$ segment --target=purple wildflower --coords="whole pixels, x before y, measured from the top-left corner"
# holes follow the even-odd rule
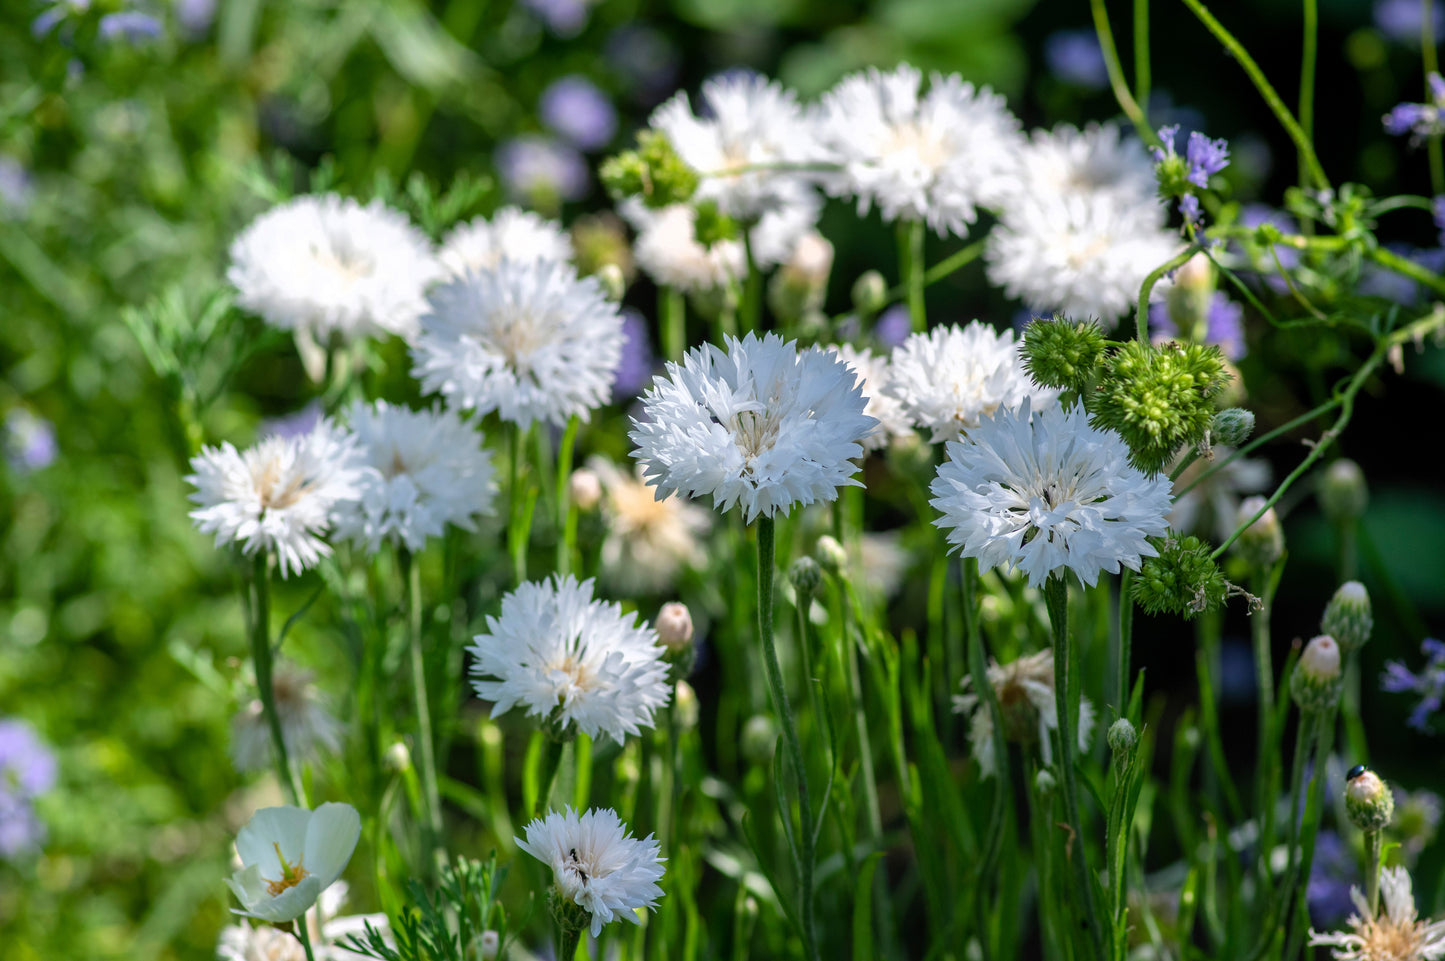
[[[583,0],[524,0],[524,5],[535,15],[556,35],[565,39],[575,37],[586,26],[588,19],[588,4]]]
[[[1376,27],[1389,38],[1395,41],[1418,46],[1421,38],[1421,17],[1425,6],[1421,0],[1379,0],[1374,4],[1373,17]],[[1431,0],[1429,5],[1432,33],[1437,41],[1445,39],[1445,8],[1436,0]]]
[[[100,19],[98,26],[99,37],[106,40],[124,40],[132,44],[159,38],[163,32],[162,24],[156,17],[134,10],[128,10],[107,14]]]
[[[1403,102],[1396,105],[1382,120],[1385,132],[1399,137],[1410,133],[1415,139],[1440,135],[1445,129],[1442,119],[1442,112],[1445,108],[1445,78],[1432,71],[1427,77],[1432,103]]]
[[[1197,196],[1193,194],[1186,194],[1180,198],[1178,206],[1179,211],[1185,222],[1192,225],[1199,222],[1201,215],[1200,203]]]
[[[1228,142],[1223,138],[1211,140],[1197,130],[1190,134],[1186,155],[1189,171],[1188,180],[1201,189],[1208,189],[1210,177],[1222,171],[1229,163],[1229,155]]]
[[[1175,145],[1175,140],[1181,125],[1175,124],[1162,126],[1157,130],[1157,135],[1162,143],[1162,147],[1151,147],[1150,151],[1157,163],[1163,163],[1170,157],[1176,156]]]
[[[598,87],[585,77],[578,75],[570,75],[553,82],[542,94],[539,111],[543,123],[578,148],[587,151],[597,150],[611,142],[617,130],[617,114],[610,101]]]
[[[1225,357],[1235,362],[1246,354],[1243,325],[1243,306],[1229,299],[1223,292],[1214,291],[1206,312],[1204,337],[1206,343],[1218,345]],[[1167,302],[1156,301],[1150,305],[1149,324],[1151,330],[1166,338],[1180,336],[1179,329],[1169,312]]]
[[[1426,638],[1422,643],[1422,650],[1428,659],[1426,665],[1418,674],[1410,671],[1401,661],[1388,661],[1381,676],[1381,689],[1393,693],[1412,693],[1420,695],[1421,699],[1407,721],[1408,726],[1421,731],[1428,731],[1429,718],[1440,709],[1445,698],[1445,643],[1433,638]]]
[[[218,0],[176,0],[175,11],[177,20],[186,36],[191,39],[197,39],[204,36],[209,30],[214,20]]]
[[[1086,89],[1097,90],[1103,89],[1108,84],[1108,76],[1104,58],[1095,31],[1087,28],[1055,31],[1047,37],[1044,44],[1044,57],[1050,72],[1063,81]]]
[[[29,172],[19,160],[7,155],[0,155],[0,217],[7,217],[11,215],[23,215],[28,208],[32,198],[33,188]]]
[[[0,720],[0,858],[8,859],[35,849],[43,842],[45,830],[33,808],[33,800],[53,787],[56,780],[57,768],[54,756],[41,742],[27,723],[16,719]]]
[[[537,135],[525,135],[503,142],[496,151],[496,166],[510,196],[515,200],[536,202],[577,200],[586,195],[589,188],[589,176],[586,161],[576,150],[551,138]]]
[[[1356,881],[1354,860],[1348,848],[1336,832],[1322,829],[1317,835],[1314,857],[1307,886],[1306,897],[1312,923],[1323,928],[1332,927],[1354,910],[1349,888]]]
[[[58,450],[53,426],[46,420],[22,408],[14,408],[5,416],[4,448],[6,459],[12,470],[18,473],[27,473],[47,467],[55,460]]]
[[[1432,203],[1432,212],[1434,224],[1440,232],[1439,237],[1439,244],[1445,248],[1445,194],[1434,196]]]
[[[653,369],[653,356],[646,321],[640,313],[631,309],[623,310],[623,327],[624,341],[622,351],[622,358],[614,378],[613,397],[638,395],[650,382]]]
[[[873,333],[880,344],[890,349],[895,348],[903,343],[912,332],[911,319],[907,308],[896,304],[886,309],[876,320]]]
[[[313,400],[301,409],[277,418],[268,418],[262,421],[258,430],[258,437],[271,437],[292,438],[311,433],[321,420],[323,413],[320,401]]]

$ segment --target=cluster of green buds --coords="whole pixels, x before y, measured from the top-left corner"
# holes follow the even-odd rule
[[[1228,582],[1212,558],[1208,545],[1193,535],[1181,537],[1166,537],[1153,540],[1159,555],[1144,560],[1133,580],[1133,598],[1140,608],[1152,615],[1171,613],[1189,620],[1206,611],[1217,610],[1235,589]]]
[[[1338,703],[1343,684],[1340,649],[1334,638],[1321,634],[1310,641],[1301,654],[1290,680],[1291,696],[1302,713],[1313,714],[1333,709]]]
[[[689,201],[697,189],[699,178],[697,173],[680,158],[666,136],[658,131],[644,130],[637,135],[637,148],[606,159],[600,170],[601,181],[613,198],[619,201],[627,197],[640,197],[647,206],[655,209]]]

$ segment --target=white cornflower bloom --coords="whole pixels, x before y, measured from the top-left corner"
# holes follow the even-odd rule
[[[1045,649],[1002,666],[991,659],[987,669],[988,682],[993,688],[1003,721],[1005,740],[1026,745],[1036,744],[1045,766],[1052,762],[1051,733],[1058,728],[1052,649]],[[954,712],[970,715],[969,737],[972,754],[984,778],[997,773],[997,760],[994,753],[992,716],[977,692],[972,689],[972,676],[965,675],[961,684],[962,693],[953,698]],[[1094,722],[1094,710],[1088,698],[1081,698],[1077,729],[1077,747],[1082,752],[1088,750]]]
[[[343,727],[328,709],[320,693],[313,684],[313,674],[285,661],[278,661],[273,668],[273,695],[288,756],[294,761],[310,760],[323,753],[333,754],[340,748]],[[233,719],[231,753],[234,765],[240,773],[264,770],[271,768],[273,748],[270,729],[260,699],[248,701]]]
[[[464,276],[468,270],[494,269],[504,256],[515,261],[547,260],[570,263],[574,253],[572,243],[566,232],[555,222],[532,212],[513,207],[502,207],[490,219],[478,218],[453,228],[443,240],[437,257],[445,268],[457,277]]]
[[[930,431],[932,443],[955,439],[998,410],[1016,407],[1029,398],[1037,409],[1055,400],[1058,391],[1038,386],[1023,368],[1020,347],[1011,330],[1000,334],[990,326],[975,320],[963,328],[953,325],[909,336],[891,355],[891,376],[885,390],[900,404],[914,425]]]
[[[956,75],[931,74],[928,92],[920,97],[921,71],[904,63],[886,74],[875,68],[847,76],[825,95],[814,117],[823,157],[842,164],[841,173],[823,176],[824,186],[832,196],[854,196],[863,215],[876,203],[885,221],[924,221],[940,235],[964,235],[976,218],[976,207],[994,207],[1013,182],[1021,138],[1019,122],[1008,110],[1003,97],[985,87],[977,89]]]
[[[888,392],[894,374],[889,358],[876,355],[869,349],[860,349],[848,344],[842,344],[832,348],[841,360],[855,371],[857,382],[866,399],[865,413],[879,422],[861,442],[866,451],[880,450],[890,445],[894,440],[912,434],[912,423],[901,402]]]
[[[190,461],[194,473],[184,478],[198,489],[189,498],[199,506],[189,513],[202,533],[215,533],[217,547],[236,542],[248,557],[259,550],[276,552],[282,577],[312,567],[331,550],[321,537],[336,520],[337,513],[358,497],[362,470],[353,438],[325,418],[308,433],[289,437],[271,436],[242,452],[229,443],[206,448]]]
[[[524,839],[516,838],[518,847],[552,868],[557,894],[585,909],[591,915],[590,934],[596,938],[605,924],[619,917],[640,925],[637,909],[652,908],[663,893],[658,883],[664,872],[659,842],[651,835],[641,841],[629,835],[616,813],[610,809],[591,809],[580,816],[570,806],[563,812],[552,812],[527,824]]]
[[[495,702],[491,715],[495,718],[519,704],[542,722],[554,721],[563,730],[572,724],[592,738],[605,735],[620,743],[654,724],[653,715],[670,697],[666,666],[654,631],[634,615],[624,615],[619,604],[594,600],[592,580],[580,582],[570,576],[546,582],[526,582],[502,599],[500,617],[487,616],[488,634],[477,635],[468,651],[474,659],[472,683],[479,697]]]
[[[1366,899],[1357,887],[1352,887],[1350,893],[1358,913],[1351,915],[1346,922],[1348,931],[1321,933],[1311,928],[1309,946],[1330,946],[1335,961],[1434,961],[1445,957],[1445,921],[1419,920],[1413,896],[1411,878],[1404,867],[1383,868],[1380,877],[1380,892],[1383,903],[1383,912],[1373,918]]]
[[[278,924],[299,918],[337,879],[349,860],[359,839],[361,827],[358,811],[347,803],[326,803],[313,810],[290,806],[269,807],[257,811],[238,834],[235,844],[242,866],[227,882],[245,910],[232,909],[234,913]]]
[[[702,566],[704,559],[699,541],[710,529],[713,514],[682,496],[658,500],[642,476],[641,466],[625,471],[599,456],[587,462],[602,485],[608,529],[601,549],[601,580],[621,596],[660,593],[670,588],[683,568]]]
[[[349,538],[376,554],[384,540],[416,552],[423,549],[428,538],[441,536],[448,523],[469,531],[475,530],[474,517],[491,513],[496,490],[491,454],[484,448],[478,432],[450,410],[416,411],[378,401],[369,406],[358,401],[352,407],[348,417],[366,469],[359,482],[359,497],[339,513],[335,534],[340,538]]]
[[[655,110],[648,125],[666,135],[677,155],[701,175],[694,199],[715,201],[722,212],[745,221],[757,220],[769,211],[797,203],[812,192],[806,175],[793,170],[765,168],[806,162],[817,158],[810,127],[793,92],[757,74],[739,72],[712,78],[703,84],[701,94],[704,116],[693,114],[686,93],[680,92]]]
[[[1043,194],[1052,197],[1081,194],[1110,195],[1123,202],[1163,210],[1163,203],[1159,197],[1154,162],[1138,139],[1123,136],[1118,126],[1111,124],[1091,124],[1082,131],[1072,125],[1061,124],[1051,130],[1035,129],[1019,152],[1018,177],[1005,205],[1031,195]]]
[[[746,522],[817,501],[835,500],[839,486],[859,484],[851,477],[859,468],[851,459],[863,455],[862,441],[878,422],[863,412],[866,404],[854,372],[832,352],[815,346],[802,351],[771,332],[760,339],[751,332],[741,340],[727,338],[727,351],[707,344],[688,352],[682,365],[671,363],[644,396],[643,419],[633,419],[634,453],[659,498],[679,492],[695,497],[710,493],[719,512],[741,504]]]
[[[441,271],[426,237],[402,214],[375,200],[363,207],[353,199],[327,194],[299,197],[275,207],[258,217],[232,242],[227,278],[238,292],[237,303],[274,326],[322,341],[334,334],[344,339],[395,333],[410,339],[424,306],[423,290]]]
[[[1051,574],[1071,569],[1084,584],[1094,585],[1101,570],[1116,574],[1122,565],[1138,571],[1142,557],[1158,555],[1146,538],[1166,533],[1171,484],[1164,475],[1150,477],[1130,464],[1128,447],[1117,433],[1092,427],[1081,404],[1068,409],[1053,404],[1034,414],[1027,399],[1019,408],[1001,411],[983,420],[960,441],[947,444],[948,457],[931,486],[934,507],[943,514],[934,524],[948,530],[948,541],[964,557],[977,557],[981,568],[1006,567],[1026,572],[1030,586],[1041,586]]]
[[[696,237],[696,210],[688,204],[670,205],[655,211],[634,198],[630,198],[620,206],[621,213],[638,232],[633,251],[637,265],[658,284],[689,292],[705,291],[741,282],[747,271],[746,253],[741,240],[724,240],[705,247]],[[786,261],[816,223],[821,203],[813,194],[806,199],[767,211],[750,231],[754,262],[761,271]]]
[[[495,410],[506,420],[526,428],[539,419],[562,427],[573,414],[588,420],[591,410],[607,402],[623,347],[623,322],[617,306],[607,298],[596,278],[578,278],[572,266],[552,261],[519,262],[504,258],[494,270],[474,271],[432,288],[413,350],[413,372],[427,393],[441,393],[452,407],[485,413]]]
[[[368,924],[381,933],[388,943],[392,943],[388,917],[383,913],[347,916],[337,916],[349,889],[344,882],[338,881],[321,893],[315,914],[307,914],[306,921],[317,961],[361,961],[365,956],[342,947],[335,943],[354,935],[363,939]],[[268,924],[253,926],[247,918],[240,918],[238,923],[222,928],[216,951],[217,961],[305,961],[305,951],[299,940],[286,931]]]

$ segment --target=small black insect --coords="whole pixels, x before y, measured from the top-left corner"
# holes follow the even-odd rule
[[[1359,764],[1350,769],[1346,776],[1347,780],[1352,780],[1363,775],[1369,770],[1367,766],[1363,764]]]

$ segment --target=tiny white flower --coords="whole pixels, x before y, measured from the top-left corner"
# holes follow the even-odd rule
[[[1445,921],[1419,920],[1413,896],[1411,878],[1404,867],[1383,868],[1380,877],[1380,892],[1383,902],[1383,912],[1374,917],[1365,898],[1356,886],[1349,891],[1357,911],[1347,919],[1347,931],[1323,933],[1310,929],[1310,947],[1327,946],[1332,948],[1332,957],[1338,961],[1435,961],[1445,957]]]
[[[623,318],[594,277],[579,278],[572,266],[552,261],[518,262],[503,258],[493,270],[475,270],[432,288],[413,350],[414,373],[427,393],[440,393],[451,407],[486,413],[495,410],[506,420],[527,429],[534,421],[546,421],[562,427],[573,414],[587,421],[591,411],[608,401],[615,372],[622,358]]]
[[[704,560],[699,540],[711,528],[712,513],[682,496],[658,500],[643,477],[640,465],[625,471],[602,458],[593,458],[588,462],[602,486],[608,528],[601,551],[601,576],[603,583],[624,596],[663,592],[672,586],[684,568],[700,567]]]
[[[654,712],[668,702],[667,668],[655,632],[633,615],[624,615],[620,605],[594,599],[592,580],[580,582],[570,576],[543,583],[525,582],[502,599],[500,616],[487,618],[487,634],[476,635],[471,646],[473,685],[479,697],[494,702],[493,718],[520,704],[543,723],[551,720],[564,729],[572,724],[592,738],[604,735],[620,743],[654,724]]]
[[[999,332],[976,320],[962,328],[954,325],[912,335],[890,356],[891,375],[884,389],[900,404],[914,425],[929,431],[931,443],[955,439],[998,410],[1016,407],[1029,398],[1037,409],[1055,400],[1058,392],[1038,386],[1024,369],[1019,346],[1012,331]]]
[[[517,838],[518,847],[552,868],[557,893],[585,909],[591,916],[590,934],[596,938],[605,924],[619,917],[641,925],[637,910],[654,906],[663,893],[658,883],[664,872],[659,844],[652,835],[640,840],[630,836],[615,812],[610,809],[592,809],[579,816],[570,806],[563,812],[552,812],[527,824],[524,839]]]
[[[882,357],[865,348],[856,348],[848,344],[841,344],[832,348],[840,359],[854,370],[857,382],[867,401],[865,413],[879,422],[862,441],[864,449],[871,451],[883,449],[895,440],[912,434],[912,424],[901,402],[889,392],[893,379],[893,368],[888,357]]]
[[[327,707],[312,681],[314,675],[286,661],[277,661],[273,671],[273,696],[288,756],[294,761],[306,761],[324,753],[333,754],[340,748],[343,728]],[[239,772],[259,771],[271,768],[273,747],[271,733],[260,699],[247,702],[233,719],[231,753],[234,765]]]
[[[348,862],[360,837],[361,825],[358,811],[347,803],[325,803],[313,811],[289,805],[259,809],[237,835],[236,849],[243,866],[227,882],[245,910],[233,909],[233,913],[275,923],[288,922],[302,916],[337,879]]]
[[[295,198],[260,215],[232,242],[227,279],[238,291],[237,305],[261,316],[269,324],[322,342],[334,334],[345,340],[394,333],[409,339],[424,306],[423,290],[440,272],[427,238],[400,213],[375,200],[364,206],[349,198],[328,194]]]
[[[982,569],[1002,567],[1024,571],[1031,586],[1041,586],[1051,574],[1071,569],[1084,584],[1094,585],[1101,570],[1117,574],[1121,565],[1137,571],[1143,557],[1158,555],[1146,538],[1166,533],[1171,486],[1167,477],[1147,475],[1130,464],[1128,447],[1117,433],[1092,427],[1081,404],[1068,409],[1053,404],[1034,414],[1027,399],[1018,409],[1005,409],[985,418],[959,442],[948,443],[946,460],[932,484],[933,506],[943,514],[934,524],[948,531],[948,541],[963,557],[976,557]]]
[[[680,492],[692,496],[711,495],[718,511],[741,505],[746,521],[789,511],[793,505],[835,500],[839,486],[859,484],[851,477],[859,469],[851,459],[863,455],[862,441],[878,422],[863,412],[866,404],[854,372],[832,352],[815,346],[803,350],[771,333],[761,338],[751,332],[741,340],[727,338],[727,351],[706,344],[689,352],[681,365],[670,363],[643,398],[643,417],[633,420],[634,453],[659,498]]]
[[[559,224],[535,213],[512,207],[503,207],[495,212],[490,219],[478,218],[455,227],[444,237],[437,257],[443,266],[455,276],[463,276],[470,269],[494,269],[504,256],[515,261],[549,260],[569,263],[574,255],[571,240]]]
[[[491,454],[484,448],[478,432],[450,410],[416,411],[378,401],[368,406],[358,401],[352,406],[348,418],[367,469],[359,480],[359,497],[339,513],[336,536],[356,541],[374,554],[385,540],[414,552],[422,550],[428,537],[440,537],[449,523],[468,531],[475,530],[474,517],[491,513],[496,490]]]
[[[194,473],[184,478],[198,489],[189,498],[199,506],[189,513],[202,533],[215,533],[217,547],[236,542],[248,557],[259,550],[276,552],[282,577],[313,567],[331,549],[321,538],[335,521],[338,511],[358,496],[362,470],[353,438],[324,418],[307,433],[288,437],[270,436],[242,452],[229,443],[206,448],[190,461]]]
[[[1023,744],[1036,745],[1044,765],[1052,763],[1051,733],[1058,728],[1052,649],[1045,649],[1003,665],[990,659],[987,671],[988,682],[993,688],[1003,721],[1005,740]],[[962,693],[953,697],[954,712],[969,715],[969,737],[971,752],[980,769],[982,778],[997,774],[997,759],[994,752],[992,716],[976,690],[972,689],[972,675],[965,675],[961,683]],[[1076,743],[1081,752],[1089,750],[1094,721],[1094,709],[1088,698],[1081,698]]]

